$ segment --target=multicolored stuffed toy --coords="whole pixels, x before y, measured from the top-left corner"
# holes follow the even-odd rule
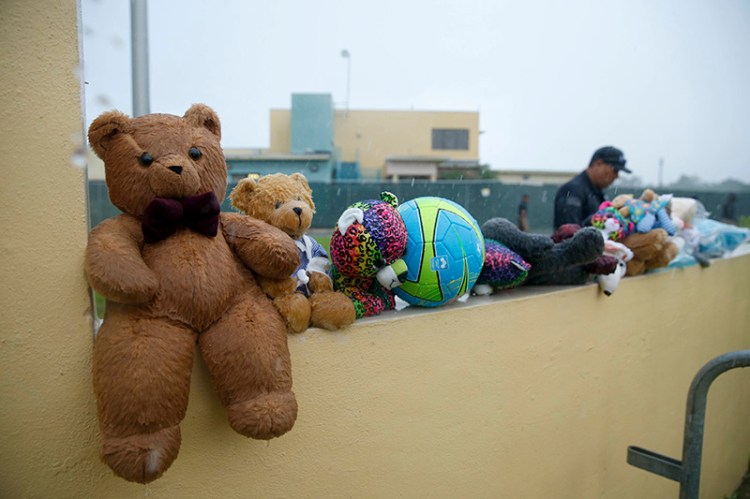
[[[624,216],[618,208],[614,206],[611,201],[606,201],[601,203],[598,210],[591,218],[591,225],[601,231],[606,240],[620,241],[632,233],[635,229],[634,224]]]
[[[481,296],[490,295],[497,290],[507,289],[519,286],[526,280],[531,266],[519,255],[494,239],[485,239],[485,260],[480,274],[472,290],[473,294]]]
[[[604,255],[600,258],[614,258],[616,262],[616,268],[610,273],[600,273],[596,278],[600,288],[606,296],[611,296],[619,286],[622,277],[626,275],[627,264],[633,257],[632,251],[626,246],[621,241],[635,231],[634,223],[623,216],[622,212],[615,207],[611,201],[605,201],[600,205],[599,209],[591,218],[592,225],[600,231],[605,240]]]
[[[354,304],[357,318],[376,315],[386,310],[395,308],[395,299],[391,289],[400,285],[407,272],[406,265],[402,258],[406,249],[407,241],[407,232],[401,216],[397,210],[398,202],[396,196],[388,192],[382,192],[379,200],[367,200],[354,203],[345,210],[340,217],[331,239],[330,248],[334,288],[348,296]]]
[[[671,219],[668,209],[672,198],[671,194],[658,196],[652,189],[645,189],[640,198],[636,199],[632,194],[622,194],[614,198],[611,205],[616,209],[625,217],[634,223],[636,232],[644,233],[657,228],[662,228],[671,236],[675,234],[677,230]]]

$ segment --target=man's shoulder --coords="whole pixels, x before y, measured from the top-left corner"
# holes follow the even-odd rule
[[[574,177],[565,183],[561,185],[558,189],[558,193],[563,192],[568,192],[577,193],[586,190],[586,186],[584,180],[583,182],[582,174],[579,174]]]

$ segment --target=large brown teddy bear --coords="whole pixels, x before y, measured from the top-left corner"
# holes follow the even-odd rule
[[[256,283],[253,273],[277,278],[288,276],[300,262],[296,247],[286,234],[263,222],[236,214],[220,213],[220,203],[226,192],[226,166],[220,143],[220,122],[215,112],[205,105],[195,104],[181,117],[157,113],[132,119],[119,112],[107,112],[98,117],[89,127],[89,140],[96,154],[104,161],[110,199],[124,214],[104,221],[91,231],[84,266],[90,285],[107,299],[105,317],[94,344],[93,377],[101,435],[101,457],[116,473],[127,480],[145,483],[160,477],[177,456],[181,440],[179,425],[186,411],[196,341],[233,429],[245,436],[263,440],[279,436],[292,429],[297,413],[285,324],[275,308]]]
[[[334,330],[349,326],[356,318],[354,306],[350,299],[342,293],[333,291],[333,283],[329,276],[330,262],[327,254],[319,243],[305,234],[311,225],[315,210],[311,189],[304,175],[297,173],[287,175],[278,173],[259,178],[249,177],[241,180],[229,196],[234,207],[250,216],[264,221],[282,230],[294,240],[300,252],[300,265],[295,271],[293,276],[283,280],[260,278],[261,287],[274,299],[274,303],[286,319],[290,332],[297,333],[304,331],[309,325]]]

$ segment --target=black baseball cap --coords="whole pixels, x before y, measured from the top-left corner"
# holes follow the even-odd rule
[[[631,170],[626,167],[626,160],[623,152],[620,150],[612,146],[606,146],[600,148],[595,151],[591,159],[590,164],[593,164],[596,160],[600,160],[605,163],[610,165],[618,171],[623,171],[627,173],[632,173]]]

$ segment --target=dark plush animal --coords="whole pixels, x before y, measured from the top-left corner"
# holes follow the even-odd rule
[[[525,284],[532,285],[557,284],[561,285],[586,283],[591,279],[591,274],[585,266],[595,261],[602,255],[604,248],[604,239],[600,232],[592,227],[586,227],[576,231],[568,237],[555,242],[551,237],[539,234],[521,232],[512,221],[497,217],[489,220],[482,225],[482,232],[485,238],[494,239],[519,255],[531,265]],[[613,266],[607,273],[613,270]]]

